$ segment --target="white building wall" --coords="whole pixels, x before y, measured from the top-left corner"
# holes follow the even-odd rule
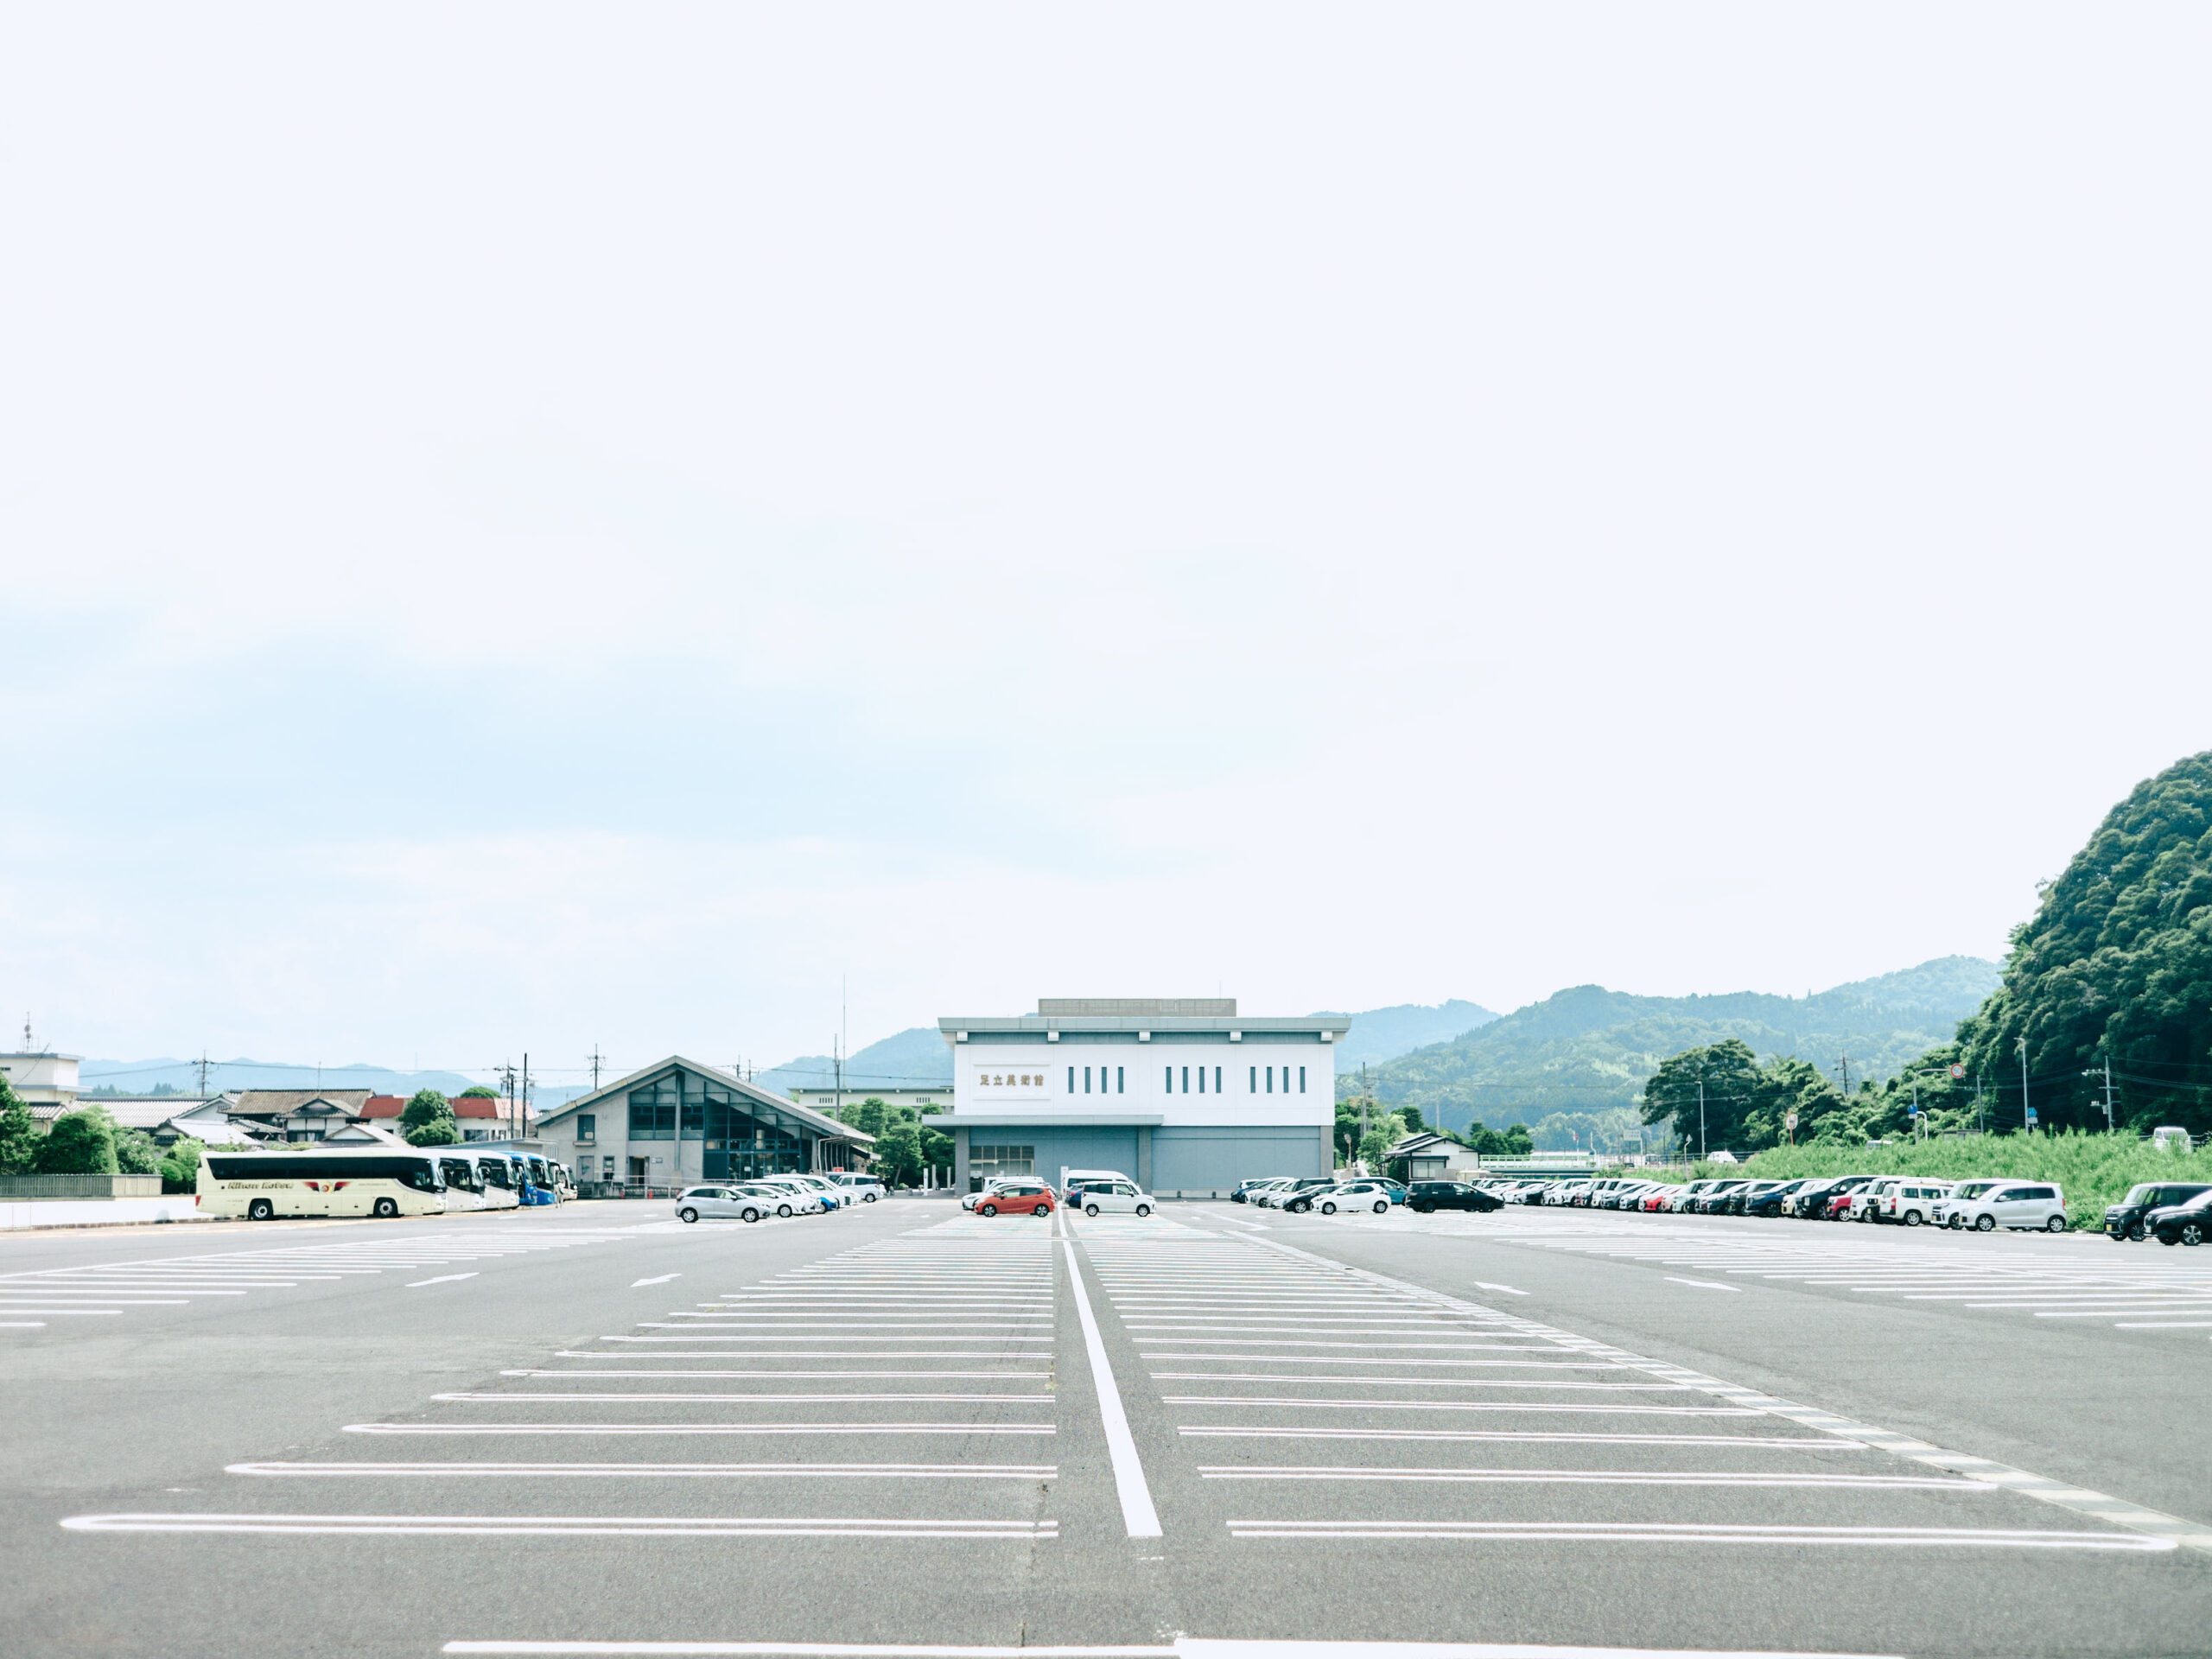
[[[1019,1115],[1044,1123],[1057,1116],[1119,1114],[1158,1115],[1165,1126],[1331,1126],[1334,1121],[1334,1047],[1331,1044],[1274,1042],[1247,1037],[1241,1040],[1119,1042],[972,1041],[955,1046],[955,1111],[959,1114]],[[1109,1079],[1119,1070],[1121,1089],[1100,1089],[1102,1066]],[[1195,1072],[1200,1065],[1207,1068],[1203,1094]],[[1091,1090],[1084,1091],[1084,1068],[1091,1070]],[[1305,1069],[1305,1090],[1297,1089],[1300,1068]]]

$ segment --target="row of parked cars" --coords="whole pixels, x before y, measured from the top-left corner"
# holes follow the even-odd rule
[[[830,1174],[792,1173],[760,1177],[750,1180],[709,1182],[686,1187],[678,1194],[676,1214],[681,1221],[690,1224],[703,1219],[737,1219],[750,1224],[766,1218],[820,1214],[879,1199],[886,1190],[877,1177],[838,1171]]]
[[[2055,1184],[1990,1179],[1948,1182],[1922,1177],[1850,1176],[1766,1181],[1750,1177],[1704,1179],[1680,1184],[1627,1178],[1519,1183],[1508,1201],[1649,1212],[1718,1214],[1944,1227],[1951,1230],[2066,1231],[2070,1225],[2062,1187]]]
[[[2071,1225],[2062,1186],[2052,1183],[1982,1178],[1951,1182],[1917,1177],[1859,1175],[1786,1180],[1716,1178],[1677,1184],[1624,1178],[1499,1183],[1493,1188],[1506,1202],[1652,1212],[1718,1214],[1942,1227],[1953,1230],[2067,1231]],[[2156,1238],[2161,1244],[2196,1246],[2212,1237],[2212,1184],[2151,1182],[2139,1184],[2105,1212],[2101,1231],[2118,1243]]]
[[[1260,1179],[1243,1181],[1230,1195],[1232,1201],[1298,1213],[1387,1212],[1395,1204],[1421,1214],[1447,1209],[1486,1212],[1502,1207],[1505,1200],[1481,1183],[1461,1180],[1427,1180],[1405,1185],[1383,1178],[1344,1178]]]

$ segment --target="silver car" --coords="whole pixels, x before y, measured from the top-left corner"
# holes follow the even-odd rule
[[[686,1188],[677,1200],[677,1215],[683,1223],[691,1224],[704,1218],[734,1218],[750,1223],[777,1212],[777,1196],[749,1185],[716,1183]]]

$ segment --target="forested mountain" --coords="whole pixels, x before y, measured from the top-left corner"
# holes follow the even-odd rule
[[[1378,1065],[1421,1047],[1450,1040],[1498,1019],[1497,1014],[1469,1001],[1453,999],[1434,1006],[1414,1004],[1395,1005],[1346,1016],[1353,1020],[1350,1031],[1336,1046],[1338,1070]]]
[[[2212,753],[2183,760],[2137,787],[2114,808],[2057,880],[2045,888],[2036,915],[2016,931],[1999,992],[1960,1034],[1967,1065],[1996,1084],[2003,1122],[2020,1122],[2024,1104],[2034,1104],[2044,1127],[2104,1128],[2104,1065],[2111,1064],[2120,1126],[2177,1123],[2200,1132],[2212,1129]],[[2020,1042],[2024,1036],[2028,1096],[2023,1102]]]
[[[1669,998],[1632,995],[1592,985],[1567,989],[1450,1041],[1425,1047],[1369,1071],[1376,1098],[1386,1107],[1415,1106],[1427,1122],[1462,1131],[1471,1122],[1538,1124],[1557,1114],[1599,1116],[1630,1105],[1665,1058],[1686,1049],[1736,1038],[1762,1058],[1796,1055],[1827,1071],[1847,1059],[1852,1084],[1888,1077],[1924,1052],[1951,1039],[1960,1020],[1972,1014],[1999,982],[1997,965],[1974,957],[1952,957],[1802,998],[1751,993]],[[1340,1093],[1357,1088],[1357,1071],[1339,1071]]]

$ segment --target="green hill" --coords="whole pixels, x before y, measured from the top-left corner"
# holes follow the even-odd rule
[[[2023,1104],[2033,1104],[2044,1128],[2104,1128],[2104,1066],[2113,1069],[2116,1128],[2177,1123],[2199,1132],[2212,1130],[2212,752],[2187,758],[2138,786],[2113,809],[2058,879],[2045,888],[2036,914],[2016,931],[1999,991],[1961,1034],[1968,1065],[1998,1083],[1999,1115],[2008,1125],[2024,1120]],[[2021,1038],[2025,1037],[2028,1099],[2022,1102]]]
[[[1931,1047],[1951,1039],[1960,1021],[1972,1015],[2000,982],[1997,965],[1974,957],[1952,957],[1802,998],[1748,993],[1670,998],[1632,995],[1592,985],[1572,988],[1446,1042],[1419,1049],[1368,1071],[1376,1099],[1387,1107],[1415,1106],[1428,1122],[1463,1130],[1472,1122],[1535,1124],[1553,1114],[1597,1114],[1629,1106],[1662,1060],[1685,1049],[1736,1037],[1764,1058],[1795,1056],[1828,1070],[1848,1057],[1851,1083],[1887,1077]],[[1357,1071],[1338,1077],[1340,1094],[1357,1091]]]

